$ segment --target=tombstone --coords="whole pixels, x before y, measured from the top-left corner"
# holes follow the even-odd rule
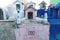
[[[41,9],[46,9],[46,3],[43,1],[39,4],[40,8]]]
[[[58,15],[58,8],[51,4],[53,6],[50,6],[48,13],[48,18],[50,25],[50,36],[49,40],[58,40],[59,39],[57,35],[60,34],[60,23]],[[50,16],[49,17],[49,15],[50,15]]]
[[[40,23],[38,23],[35,21],[34,20],[32,21],[31,19],[30,21],[26,20],[22,24],[18,25],[20,28],[15,30],[15,33],[18,33],[16,34],[16,38],[17,40],[49,40],[49,28],[51,27],[49,25],[44,25]],[[32,22],[31,21],[32,21]],[[34,21],[34,22],[33,21]]]
[[[0,20],[0,40],[16,40],[16,38],[13,26],[15,23],[14,21],[4,20]]]
[[[31,6],[29,6],[29,7],[25,9],[25,18],[28,19],[35,19],[36,15],[37,17],[36,9]]]
[[[16,20],[17,18],[17,20],[20,19],[24,18],[24,4],[19,0],[17,0],[14,2],[13,3],[8,9],[10,14],[11,12],[9,19],[10,20],[11,19],[12,20]],[[12,14],[12,15],[11,16],[11,14]],[[18,17],[19,17],[20,18],[18,18]]]
[[[54,6],[52,3],[50,6],[50,8],[48,8],[48,19],[51,25],[52,24],[60,24],[59,18],[59,14],[58,10],[59,10],[58,6]]]
[[[40,8],[37,12],[37,16],[40,17],[44,18],[44,16],[46,8],[46,3],[43,1],[39,4]]]
[[[51,22],[51,20],[54,19],[54,14],[55,16],[54,9],[54,5],[52,4],[51,3],[47,11],[48,17],[48,22],[52,23]]]

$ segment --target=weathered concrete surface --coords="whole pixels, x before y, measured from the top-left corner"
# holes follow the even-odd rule
[[[14,28],[13,30],[14,21],[6,21],[2,20],[4,21],[0,20],[0,40],[16,40],[15,37]]]
[[[33,20],[34,21],[25,20],[22,24],[18,25],[20,28],[16,29],[15,28],[16,40],[49,40],[49,29],[50,25],[48,24],[49,25],[42,24],[39,22],[37,22]],[[35,32],[33,33],[32,34],[32,35],[29,35],[29,31]],[[33,35],[33,34],[34,34],[35,35]]]

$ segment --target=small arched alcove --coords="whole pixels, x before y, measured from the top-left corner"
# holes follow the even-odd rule
[[[0,8],[0,20],[4,20],[3,10]]]

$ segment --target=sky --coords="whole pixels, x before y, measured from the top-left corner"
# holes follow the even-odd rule
[[[10,4],[14,2],[16,0],[0,0],[0,7],[5,7]]]
[[[12,4],[14,1],[16,1],[16,0],[0,0],[0,7],[5,7],[8,6],[9,4]],[[26,1],[29,2],[31,1],[33,2],[36,3],[36,8],[39,8],[39,5],[38,4],[43,1],[43,0],[23,0],[23,1]],[[47,3],[47,6],[50,4],[50,1],[49,0],[44,0]],[[21,0],[22,1],[22,0]]]
[[[51,3],[56,5],[59,1],[60,3],[60,0],[50,0],[50,4]]]

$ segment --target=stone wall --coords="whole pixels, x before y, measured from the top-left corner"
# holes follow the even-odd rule
[[[0,20],[0,40],[17,40],[15,39],[15,35],[14,31],[13,26],[15,23],[14,21],[9,21],[5,20],[7,21],[2,20],[4,21]]]

